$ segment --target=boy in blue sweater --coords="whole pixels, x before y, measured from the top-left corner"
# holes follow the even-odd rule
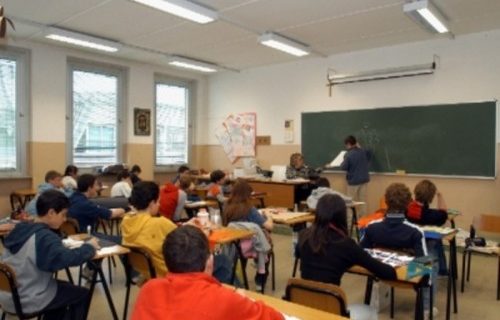
[[[79,265],[93,257],[98,246],[96,240],[92,240],[76,249],[69,249],[63,246],[61,239],[53,230],[57,230],[66,219],[66,215],[69,205],[69,200],[62,192],[55,190],[49,190],[42,193],[38,198],[36,205],[38,216],[34,223],[23,222],[16,225],[6,238],[4,242],[5,250],[1,258],[2,262],[11,266],[16,272],[19,295],[24,314],[43,311],[45,319],[83,319],[87,305],[88,289],[72,285],[67,282],[54,279],[53,273],[66,267]],[[4,292],[0,292],[0,304],[7,312],[15,312],[14,306],[11,294]]]

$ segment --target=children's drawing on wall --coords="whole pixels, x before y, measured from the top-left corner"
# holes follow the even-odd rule
[[[227,117],[216,130],[215,134],[229,159],[233,163],[236,161],[238,157],[242,157],[255,156],[256,119],[256,113],[242,113],[240,114],[232,114]]]

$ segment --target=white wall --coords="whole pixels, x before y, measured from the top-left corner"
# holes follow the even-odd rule
[[[213,133],[216,126],[230,113],[257,111],[257,135],[271,135],[273,144],[283,144],[283,123],[285,119],[295,119],[295,143],[300,144],[300,112],[351,109],[374,108],[492,100],[500,97],[500,30],[463,36],[452,39],[442,39],[337,55],[326,58],[310,58],[290,63],[253,69],[237,73],[226,73],[209,77],[208,108],[200,111],[200,127],[204,126],[197,138],[198,144],[218,144]],[[404,78],[334,86],[332,97],[328,96],[326,76],[327,68],[333,68],[342,73],[370,70],[431,62],[435,54],[439,56],[440,63],[435,75]]]
[[[153,134],[147,137],[133,135],[133,108],[144,108],[154,110],[154,74],[156,73],[178,78],[196,81],[196,104],[195,109],[204,107],[206,101],[207,77],[202,75],[177,70],[163,66],[143,63],[102,55],[85,52],[70,48],[57,46],[45,43],[9,40],[7,45],[31,50],[31,87],[32,91],[31,100],[32,129],[30,141],[41,142],[66,142],[66,122],[65,118],[67,105],[67,57],[87,60],[121,67],[127,70],[126,91],[124,119],[127,123],[124,143],[153,144]],[[152,121],[154,126],[154,114],[152,113]]]

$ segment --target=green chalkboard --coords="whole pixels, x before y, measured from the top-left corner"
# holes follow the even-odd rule
[[[344,138],[351,134],[355,136],[363,147],[371,149],[374,155],[371,165],[371,172],[386,172],[393,173],[397,170],[403,170],[410,174],[429,174],[463,176],[495,177],[496,133],[496,102],[482,102],[424,106],[414,106],[391,108],[302,113],[302,152],[310,166],[318,167],[330,162],[344,147]]]

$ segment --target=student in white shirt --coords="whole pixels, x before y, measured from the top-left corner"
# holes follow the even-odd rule
[[[347,204],[352,203],[352,198],[330,188],[330,184],[328,179],[321,177],[316,181],[317,188],[313,190],[311,194],[307,199],[307,204],[310,209],[316,209],[317,201],[323,196],[327,194],[335,194],[340,196]]]
[[[129,198],[131,194],[132,188],[131,189],[132,184],[130,174],[128,170],[124,169],[118,174],[117,178],[118,182],[114,184],[111,190],[111,197],[122,197]]]

